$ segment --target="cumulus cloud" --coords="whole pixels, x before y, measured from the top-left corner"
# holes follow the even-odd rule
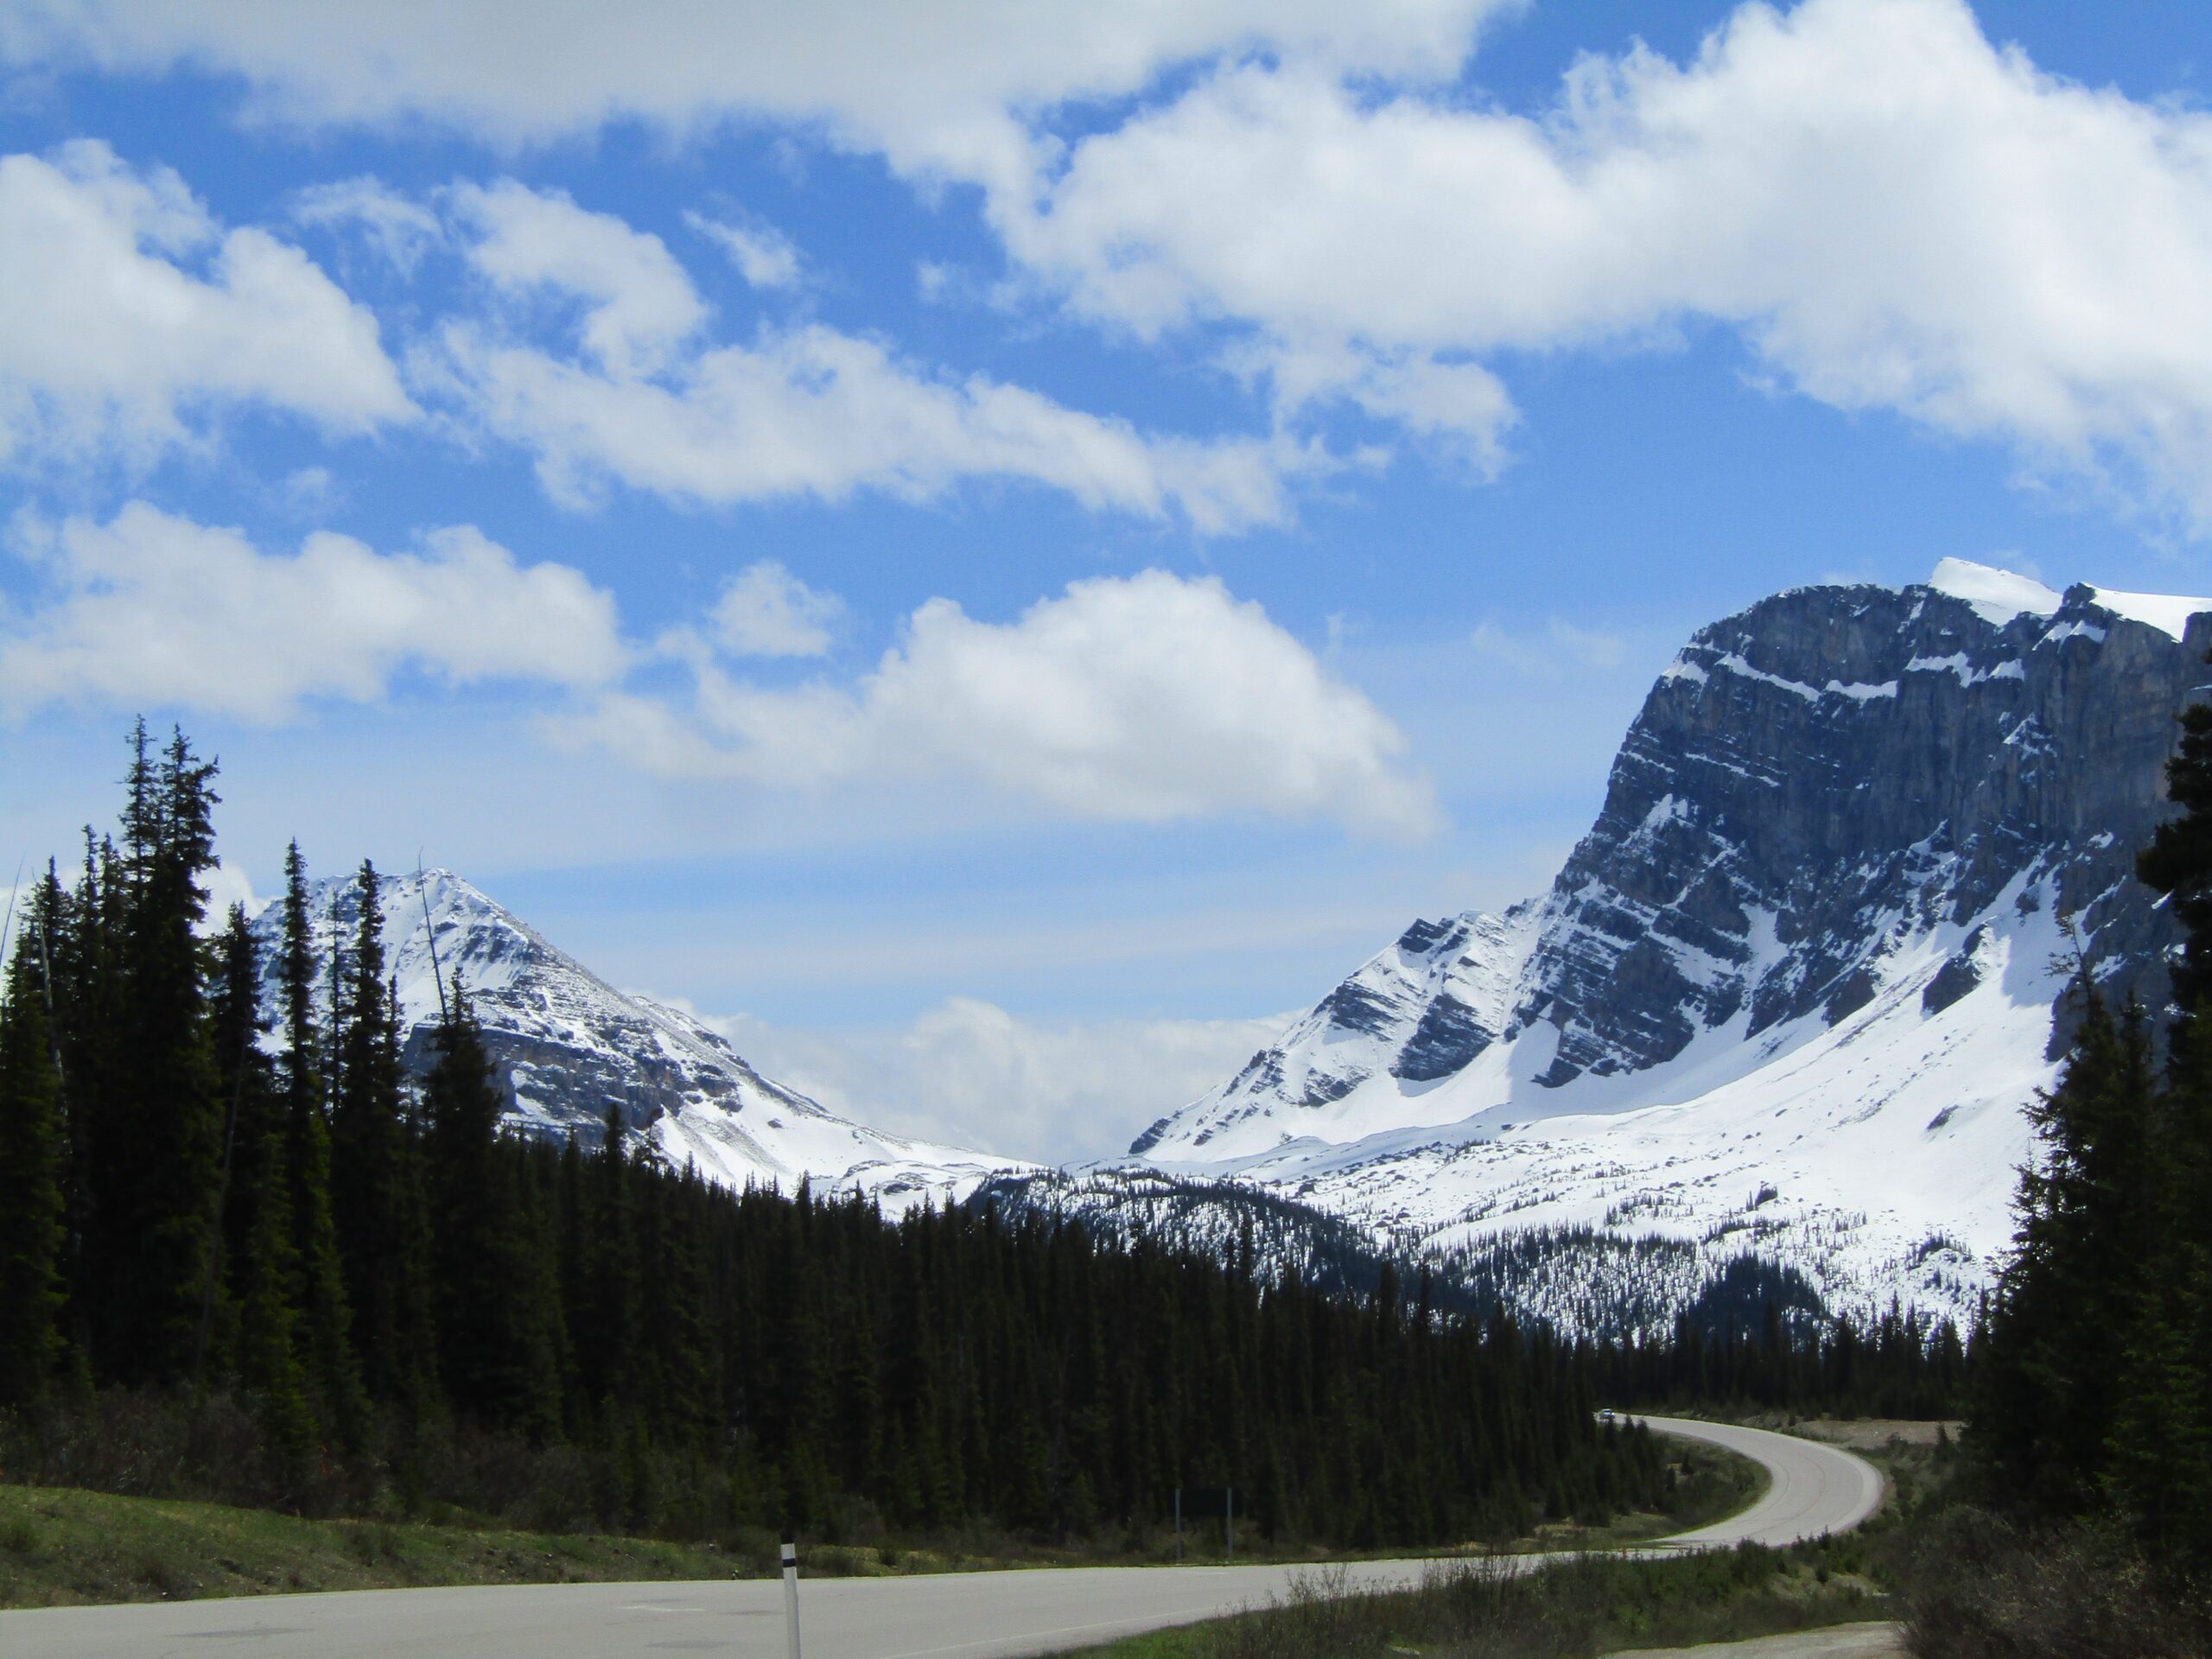
[[[1792,9],[1746,3],[1683,63],[1642,49],[1579,61],[1550,109],[1519,115],[1469,97],[1459,77],[1497,0],[1408,0],[1358,8],[1303,0],[1039,7],[1010,0],[830,0],[800,10],[690,3],[647,10],[465,0],[437,8],[302,8],[282,0],[187,0],[155,9],[91,0],[27,0],[0,13],[0,54],[17,63],[158,71],[187,62],[245,77],[264,116],[312,123],[433,120],[506,142],[532,142],[634,118],[677,134],[721,120],[775,121],[883,156],[912,177],[975,181],[1020,276],[1088,315],[1141,334],[1219,324],[1245,335],[1231,360],[1267,375],[1287,415],[1324,403],[1357,410],[1494,472],[1516,417],[1501,363],[1509,353],[1663,341],[1699,321],[1736,331],[1764,380],[1843,409],[1891,409],[1937,430],[2009,444],[2036,470],[2108,477],[2212,519],[2212,117],[2064,81],[1984,36],[1966,0],[1807,0]],[[767,335],[679,386],[534,385],[501,359],[488,398],[546,398],[515,420],[545,442],[556,480],[655,474],[606,431],[635,415],[684,453],[652,486],[709,501],[839,486],[847,468],[810,465],[766,484],[709,442],[722,387],[757,374],[803,416],[844,414],[776,385],[779,372],[823,355],[821,340]],[[944,471],[1008,471],[973,388],[893,366],[931,410],[925,441],[896,454],[892,486],[927,492]],[[1046,472],[1099,489],[1095,452],[1137,434],[1087,431],[1078,456],[1061,433]],[[785,247],[738,229],[724,243],[756,283],[782,279]],[[1054,112],[1090,101],[1077,138]],[[1174,493],[1156,481],[1116,502]]]
[[[2093,470],[2118,461],[2212,517],[2212,118],[2062,81],[1985,38],[1963,0],[1808,0],[1791,12],[1745,4],[1683,65],[1644,50],[1579,62],[1555,107],[1536,119],[1402,90],[1383,98],[1313,65],[1236,64],[1204,77],[1185,94],[1080,141],[1033,203],[998,198],[998,220],[1019,255],[1089,312],[1151,332],[1218,318],[1247,324],[1302,396],[1339,392],[1377,409],[1376,372],[1408,373],[1402,407],[1482,432],[1489,389],[1440,417],[1426,383],[1450,355],[1648,340],[1696,317],[1732,325],[1777,382],[1842,408],[1893,408],[1942,431],[2008,440],[2035,463]]]
[[[842,1032],[783,1027],[746,1016],[710,1021],[763,1070],[843,1114],[911,1136],[977,1147],[1001,1155],[1052,1162],[1119,1155],[1146,1126],[1216,1086],[1281,1033],[1287,1019],[1133,1019],[1052,1023],[1027,1020],[983,1000],[954,996],[902,1027]]]
[[[1147,822],[1226,813],[1332,817],[1363,831],[1420,836],[1436,822],[1429,783],[1402,767],[1403,735],[1363,694],[1332,677],[1311,652],[1251,603],[1236,601],[1219,582],[1154,572],[1077,582],[1007,624],[976,621],[950,600],[931,600],[909,619],[903,640],[857,682],[764,689],[699,658],[689,699],[677,702],[629,690],[607,695],[587,718],[563,728],[571,741],[594,742],[666,776],[733,779],[777,787],[814,787],[914,778],[977,785],[1077,817]]]
[[[355,304],[297,249],[251,226],[224,231],[172,171],[128,168],[103,143],[79,140],[46,156],[0,156],[0,459],[39,454],[79,459],[117,454],[137,461],[200,435],[204,416],[220,410],[259,407],[290,412],[334,433],[359,433],[414,414],[371,312]]]
[[[470,527],[432,531],[417,553],[379,554],[355,539],[323,531],[308,537],[295,555],[264,553],[235,530],[207,527],[135,502],[105,524],[74,518],[54,527],[19,526],[17,551],[29,559],[49,591],[38,602],[0,621],[0,708],[16,715],[56,702],[125,709],[175,704],[263,721],[288,718],[309,697],[376,701],[402,668],[413,667],[452,683],[510,678],[588,689],[612,682],[626,664],[612,599],[571,568],[552,563],[526,565]]]
[[[809,588],[778,561],[758,561],[727,581],[707,622],[714,642],[734,657],[810,657],[826,654],[831,644],[830,626],[843,614],[844,606],[837,596]]]

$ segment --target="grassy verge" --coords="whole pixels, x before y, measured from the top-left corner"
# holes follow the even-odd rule
[[[1541,1572],[1512,1578],[1481,1560],[1440,1564],[1422,1587],[1405,1592],[1338,1596],[1325,1568],[1287,1600],[1233,1618],[1175,1629],[1084,1652],[1082,1659],[1585,1659],[1630,1648],[1689,1647],[1897,1617],[1901,1609],[1889,1592],[1916,1550],[1916,1527],[1923,1512],[1940,1503],[1953,1448],[1934,1425],[1763,1422],[1853,1448],[1878,1465],[1890,1485],[1890,1502],[1862,1530],[1779,1550],[1754,1547],[1651,1561],[1592,1553]],[[1669,1442],[1682,1501],[1669,1516],[1625,1516],[1602,1532],[1548,1528],[1518,1545],[1599,1550],[1661,1533],[1693,1529],[1742,1510],[1763,1492],[1768,1477],[1757,1464],[1694,1442]]]
[[[1231,1618],[1176,1629],[1085,1651],[1082,1659],[1399,1659],[1406,1656],[1513,1656],[1513,1659],[1583,1659],[1632,1647],[1677,1647],[1738,1640],[1891,1617],[1892,1606],[1844,1542],[1771,1550],[1753,1547],[1658,1560],[1581,1555],[1542,1571],[1514,1574],[1501,1563],[1471,1561],[1439,1566],[1418,1589],[1346,1595],[1322,1568],[1281,1603]]]
[[[741,1565],[716,1548],[586,1535],[561,1536],[384,1522],[303,1520],[270,1512],[202,1503],[121,1497],[66,1489],[0,1486],[0,1606],[18,1607],[409,1586],[731,1577]]]
[[[194,1502],[120,1497],[67,1489],[0,1485],[0,1608],[397,1587],[494,1584],[706,1580],[772,1576],[779,1567],[773,1535],[753,1529],[724,1545],[587,1534],[546,1534],[478,1524],[375,1519],[304,1519],[265,1510]],[[1070,1553],[1027,1552],[1007,1541],[984,1538],[931,1548],[812,1545],[806,1549],[806,1570],[815,1576],[874,1576],[1072,1563]]]
[[[393,1519],[304,1519],[263,1510],[0,1484],[0,1608],[375,1588],[483,1584],[721,1579],[770,1575],[778,1569],[775,1538],[759,1529],[717,1543],[681,1543],[610,1535],[527,1532],[454,1516],[440,1522]],[[808,1573],[823,1576],[868,1576],[1041,1567],[1154,1564],[1173,1559],[1167,1533],[1116,1543],[1054,1548],[993,1533],[916,1543],[810,1544],[804,1552]],[[1684,1506],[1675,1516],[1628,1515],[1603,1528],[1547,1527],[1510,1547],[1516,1550],[1613,1548],[1698,1523],[1745,1503],[1748,1465],[1694,1448],[1676,1470]],[[1240,1540],[1239,1561],[1319,1565],[1356,1557],[1316,1550],[1270,1548],[1257,1538]],[[1375,1551],[1370,1556],[1465,1553],[1457,1549],[1427,1552]]]

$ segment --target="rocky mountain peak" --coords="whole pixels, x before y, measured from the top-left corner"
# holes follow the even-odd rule
[[[379,881],[387,970],[398,988],[404,1067],[418,1078],[433,1065],[443,994],[463,983],[507,1101],[505,1123],[520,1133],[597,1141],[612,1108],[635,1142],[724,1185],[856,1185],[890,1202],[959,1196],[995,1170],[1019,1167],[1019,1162],[876,1132],[835,1115],[800,1092],[760,1076],[713,1027],[683,1008],[616,989],[480,890],[452,872],[437,868]],[[333,961],[351,958],[364,895],[357,875],[314,883],[308,908],[321,980],[327,984]],[[282,933],[282,907],[270,906],[255,923],[264,949],[264,995],[272,1010],[278,998],[275,950]]]
[[[2133,874],[2134,854],[2165,811],[2162,767],[2176,737],[2175,712],[2203,688],[2212,601],[2068,587],[1948,559],[1927,584],[1814,586],[1777,594],[1695,632],[1656,680],[1612,763],[1602,810],[1546,893],[1504,912],[1421,920],[1335,988],[1231,1080],[1140,1135],[1131,1154],[1174,1171],[1238,1174],[1395,1231],[1465,1240],[1510,1226],[1721,1229],[1821,1238],[1835,1274],[1911,1274],[1966,1286],[2005,1236],[2012,1173],[2028,1146],[2023,1107],[2050,1074],[2067,957],[2077,948],[2108,994],[2164,1007],[2171,921]],[[1726,1194],[1782,1192],[1740,1222]]]

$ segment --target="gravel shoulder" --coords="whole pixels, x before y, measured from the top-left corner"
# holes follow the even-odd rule
[[[1736,1643],[1709,1644],[1689,1648],[1626,1650],[1610,1656],[1610,1659],[1900,1659],[1905,1652],[1899,1627],[1891,1623],[1844,1625]]]

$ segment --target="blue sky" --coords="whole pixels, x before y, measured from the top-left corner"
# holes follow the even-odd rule
[[[610,977],[726,1016],[762,1064],[875,1121],[1047,1156],[1104,1150],[1236,1064],[1270,1015],[1310,1001],[1416,914],[1501,904],[1540,888],[1599,804],[1610,755],[1651,679],[1691,628],[1786,584],[1921,579],[1945,555],[2124,588],[2202,592],[2212,494],[2212,136],[2199,84],[2212,22],[2201,7],[1815,0],[1794,8],[1411,0],[1370,8],[1205,0],[1175,8],[831,0],[810,7],[359,8],[25,0],[0,26],[0,846],[40,857],[111,810],[129,715],[179,721],[224,763],[226,861],[264,893],[293,834],[320,871],[426,860],[460,869]]]

